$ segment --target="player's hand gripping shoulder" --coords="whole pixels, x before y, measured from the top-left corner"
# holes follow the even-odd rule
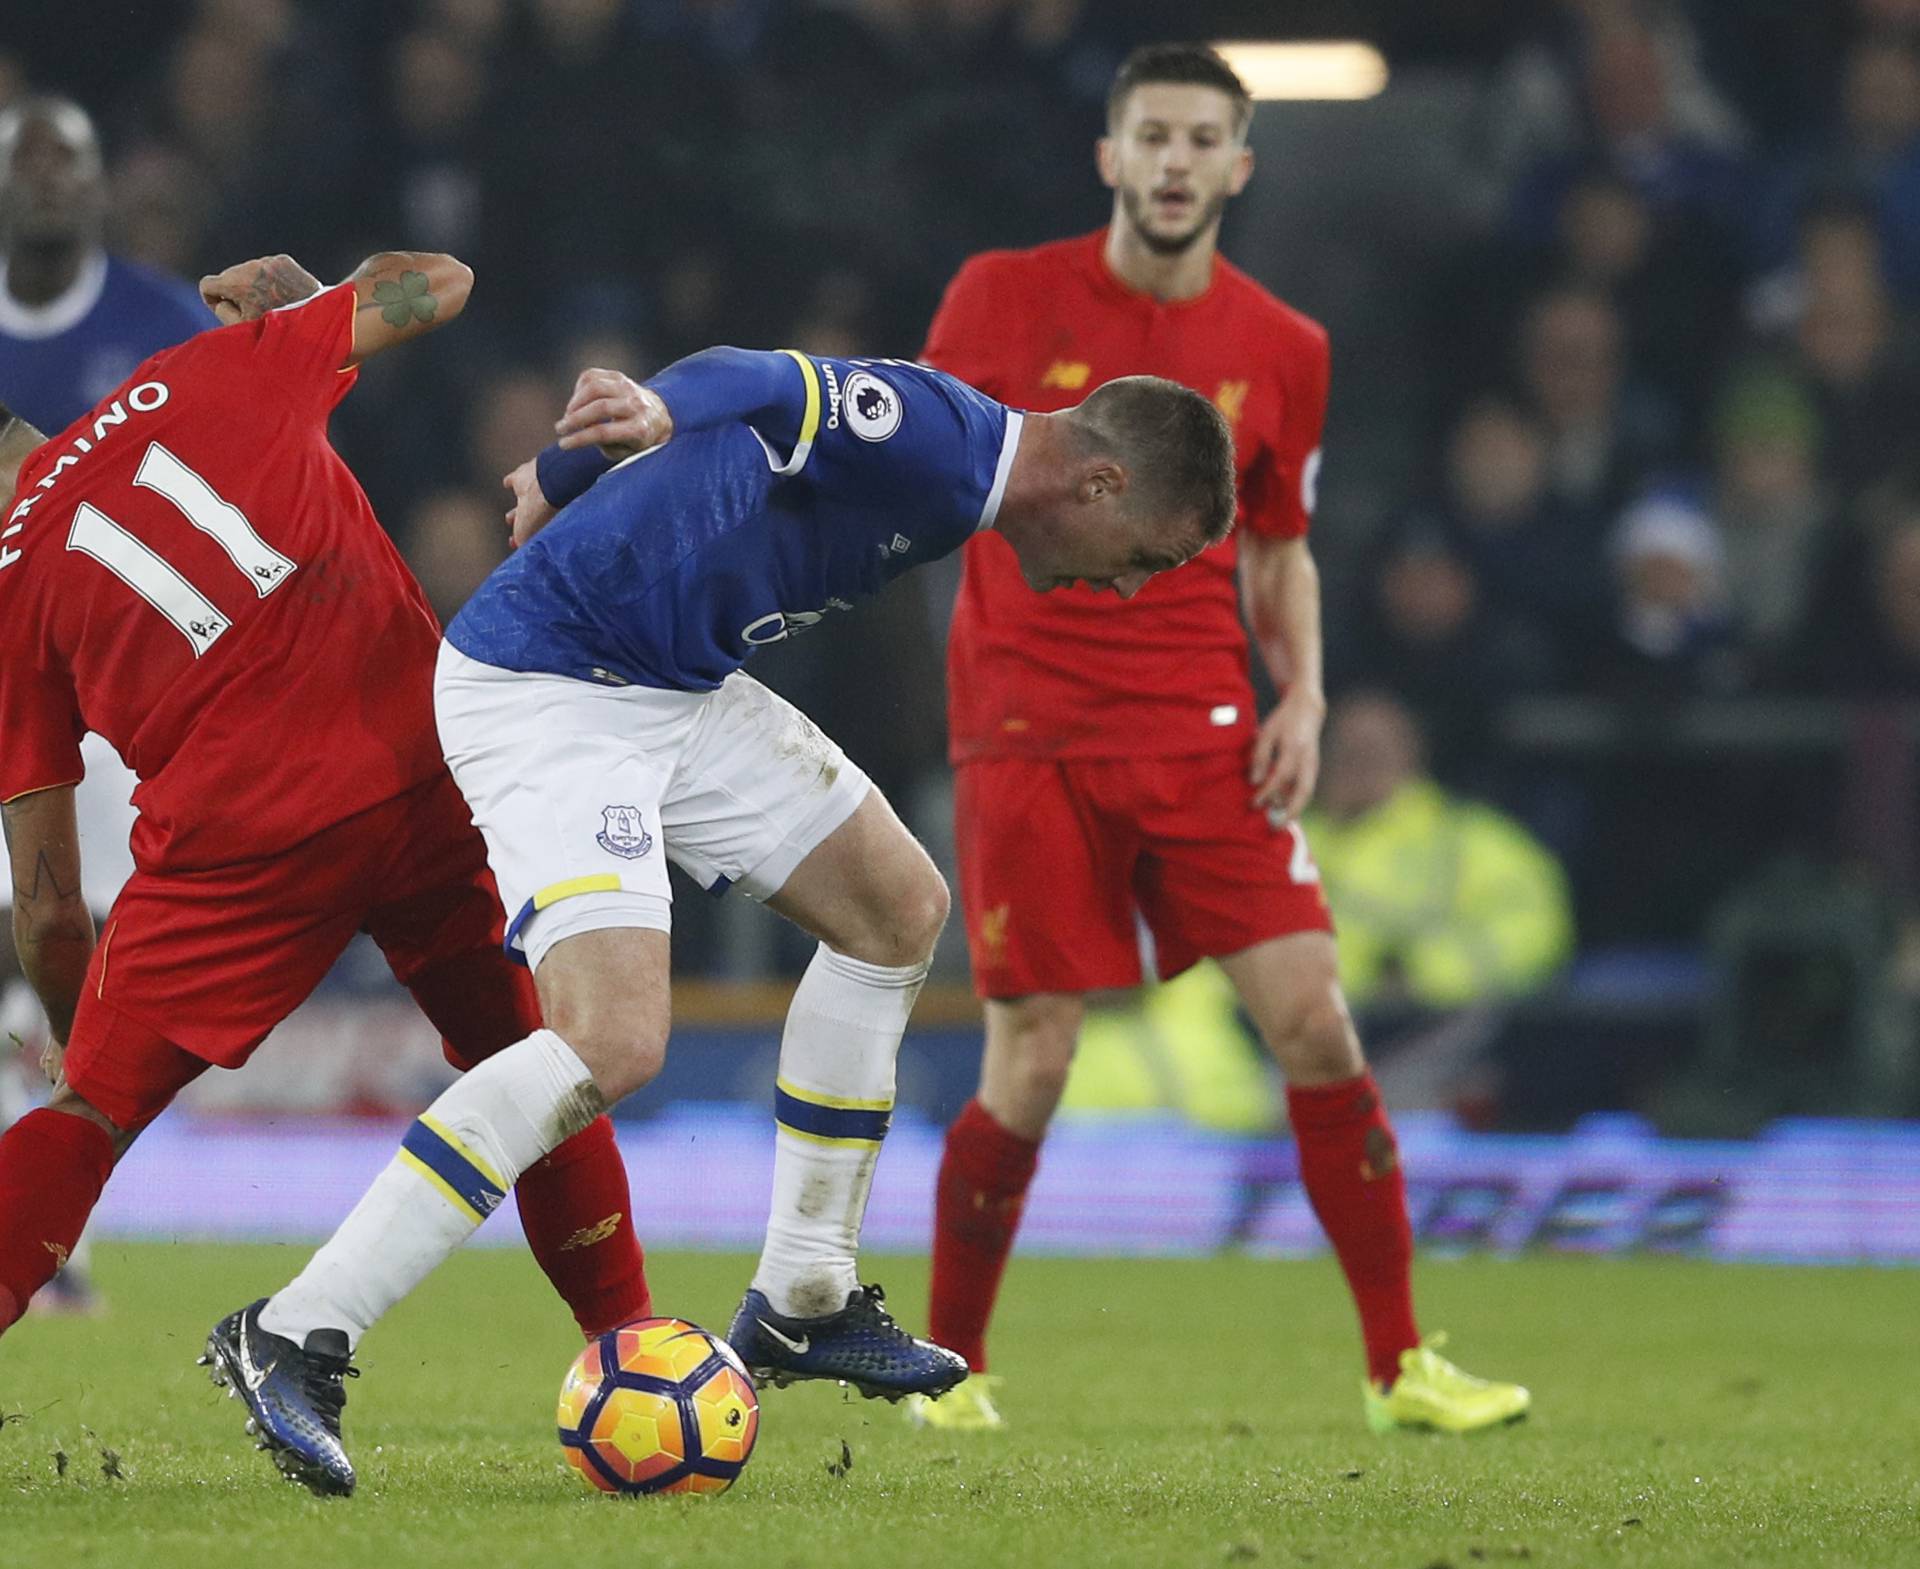
[[[673,433],[673,418],[660,396],[622,373],[602,368],[588,368],[580,373],[567,408],[556,425],[560,447],[569,451],[596,445],[611,461],[620,461],[665,443]]]
[[[255,320],[274,309],[309,298],[321,288],[321,282],[290,257],[283,254],[244,261],[201,279],[198,292],[222,325]]]
[[[540,531],[561,507],[590,485],[607,463],[618,462],[664,443],[673,433],[673,421],[661,398],[620,372],[596,367],[581,371],[565,411],[555,425],[559,452],[583,453],[597,447],[599,456],[584,462],[564,460],[554,465],[555,448],[518,466],[502,479],[514,500],[507,516],[511,547],[518,548]],[[542,481],[542,457],[548,458],[545,486]]]

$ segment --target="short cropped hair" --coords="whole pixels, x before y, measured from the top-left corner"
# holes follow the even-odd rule
[[[1136,48],[1121,64],[1108,91],[1107,118],[1109,129],[1117,127],[1123,115],[1127,99],[1135,88],[1151,84],[1195,85],[1218,89],[1233,101],[1233,129],[1237,136],[1245,131],[1252,117],[1253,99],[1244,82],[1217,50],[1200,43],[1157,43]]]
[[[1171,522],[1197,517],[1203,538],[1180,542],[1188,554],[1224,539],[1231,530],[1238,507],[1233,432],[1223,413],[1199,393],[1159,376],[1134,375],[1105,383],[1070,413],[1071,422],[1091,448],[1124,464],[1129,477],[1128,499],[1135,508],[1151,510]]]

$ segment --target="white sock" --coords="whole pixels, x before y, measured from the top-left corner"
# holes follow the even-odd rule
[[[872,965],[843,956],[822,943],[794,995],[783,1034],[776,1099],[776,1151],[772,1200],[764,1249],[753,1283],[780,1314],[806,1318],[839,1311],[857,1286],[856,1253],[869,1190],[894,1099],[895,1062],[906,1022],[929,970],[926,962],[903,969]]]
[[[345,1329],[351,1344],[468,1238],[498,1205],[523,1171],[593,1120],[605,1106],[588,1070],[562,1038],[544,1028],[477,1065],[440,1096],[410,1128],[400,1151],[296,1279],[272,1297],[260,1316],[262,1327],[300,1343],[317,1327]]]

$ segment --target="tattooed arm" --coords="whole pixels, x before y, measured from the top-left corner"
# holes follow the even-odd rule
[[[437,329],[461,313],[471,290],[474,274],[453,256],[436,253],[388,252],[371,256],[346,280],[355,286],[358,299],[354,323],[353,346],[343,368],[354,366],[375,354]],[[290,257],[280,255],[243,262],[200,281],[201,296],[223,324],[256,320],[268,311],[306,299],[323,286]]]
[[[66,785],[33,792],[0,805],[10,862],[13,906],[13,937],[21,968],[37,993],[48,1016],[57,1053],[69,1036],[95,940],[93,920],[82,895],[74,786]]]
[[[353,348],[347,364],[356,365],[375,354],[438,329],[459,315],[466,303],[473,284],[473,271],[453,256],[435,253],[390,252],[373,255],[350,276],[360,298],[355,317]]]

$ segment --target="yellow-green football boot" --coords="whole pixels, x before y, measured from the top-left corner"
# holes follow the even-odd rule
[[[907,1418],[917,1426],[952,1431],[983,1431],[1003,1428],[1006,1422],[992,1400],[992,1389],[1001,1383],[1000,1376],[976,1373],[938,1399],[917,1394],[909,1397],[906,1406]]]
[[[1364,1385],[1365,1412],[1369,1428],[1378,1435],[1400,1430],[1422,1430],[1464,1435],[1514,1423],[1527,1416],[1532,1399],[1525,1386],[1474,1378],[1437,1353],[1446,1336],[1437,1334],[1418,1347],[1401,1353],[1400,1375],[1389,1391],[1369,1379]]]

